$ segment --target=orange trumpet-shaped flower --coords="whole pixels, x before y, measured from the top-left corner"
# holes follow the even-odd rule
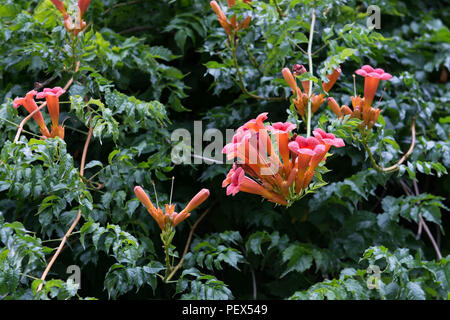
[[[344,146],[344,141],[320,129],[314,130],[314,137],[305,138],[300,136],[290,135],[291,131],[297,126],[289,122],[283,123],[279,122],[268,126],[263,122],[267,117],[267,113],[262,113],[255,119],[249,121],[238,129],[231,142],[224,147],[222,152],[226,154],[228,159],[238,158],[228,173],[221,186],[226,188],[226,195],[234,195],[240,191],[259,195],[272,202],[285,206],[296,200],[309,185],[320,162],[324,160],[326,154],[331,146],[340,147]],[[276,136],[276,145],[272,145],[271,136]]]
[[[269,200],[269,201],[283,205],[287,205],[287,201],[279,195],[270,191],[250,178],[245,176],[245,172],[242,167],[237,167],[233,166],[232,170],[231,170],[222,184],[223,187],[227,187],[226,193],[233,196],[240,191],[248,193],[255,194],[259,195]]]
[[[63,16],[67,14],[64,4],[61,0],[51,0],[54,5],[63,15]]]
[[[328,104],[332,111],[339,117],[343,117],[349,114],[351,118],[357,118],[362,120],[361,126],[370,129],[374,126],[378,118],[381,113],[380,109],[371,106],[380,80],[388,80],[392,78],[392,75],[379,68],[375,69],[368,65],[364,65],[359,69],[355,71],[355,73],[364,77],[365,77],[364,98],[357,96],[351,96],[353,110],[348,106],[344,105],[340,108],[335,99],[330,97],[328,100]]]
[[[73,29],[73,33],[76,37],[82,30],[84,30],[86,26],[86,23],[82,18],[86,11],[89,5],[90,1],[91,0],[79,0],[78,3],[78,12],[77,16],[75,20],[75,24]]]
[[[78,3],[79,13],[81,19],[82,17],[86,11],[90,3],[90,0],[79,0]]]
[[[380,80],[389,80],[393,77],[391,74],[384,72],[384,70],[380,68],[375,69],[368,65],[364,65],[359,69],[355,71],[355,73],[364,77],[365,77],[364,96],[367,107],[370,107],[372,103],[374,97]]]
[[[35,111],[38,107],[34,99],[34,97],[37,93],[37,91],[33,90],[32,90],[28,92],[24,98],[18,98],[14,99],[13,103],[13,107],[16,108],[22,105],[30,114]],[[51,135],[48,130],[41,112],[39,111],[33,115],[33,118],[39,126],[42,134],[44,138],[48,138],[52,136]]]
[[[289,140],[289,133],[297,127],[293,124],[288,122],[286,123],[278,122],[268,127],[269,131],[276,136],[278,143],[280,155],[283,162],[283,164],[286,175],[289,175],[291,169],[290,165],[288,144]]]
[[[66,92],[60,87],[56,87],[52,89],[48,88],[43,88],[43,92],[37,93],[36,98],[40,99],[45,98],[47,102],[47,108],[49,112],[52,122],[51,137],[54,137],[58,136],[62,139],[64,139],[64,128],[61,126],[59,126],[59,115],[60,111],[59,100],[59,96]]]
[[[51,0],[57,9],[62,13],[63,17],[63,24],[67,32],[71,33],[76,37],[86,26],[86,22],[82,20],[82,18],[86,11],[90,3],[90,0],[78,0],[78,11],[74,24],[72,18],[66,11],[64,4],[61,0]]]
[[[148,196],[145,192],[141,186],[137,186],[133,189],[137,197],[144,205],[147,209],[150,214],[154,219],[157,223],[161,230],[164,231],[169,223],[173,227],[174,227],[184,220],[190,216],[190,212],[202,204],[209,196],[209,189],[202,189],[188,204],[180,213],[175,212],[175,205],[171,204],[165,204],[165,213],[163,213],[163,210],[155,207]]]

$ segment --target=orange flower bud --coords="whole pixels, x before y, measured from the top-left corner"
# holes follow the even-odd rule
[[[355,111],[356,107],[360,107],[361,109],[362,105],[362,101],[363,102],[360,96],[353,96],[351,97],[352,103],[353,108]]]
[[[362,115],[362,119],[364,123],[364,124],[368,124],[368,123],[370,120],[370,110],[371,108],[369,104],[366,104],[366,102],[364,99],[363,106]]]
[[[236,4],[236,0],[227,0],[228,6],[229,7],[231,8],[232,7]]]
[[[353,113],[351,109],[346,105],[343,105],[341,108],[341,112],[345,115],[343,116],[347,115],[351,114],[350,115]]]
[[[357,105],[353,107],[353,113],[352,117],[354,118],[361,119],[361,109],[360,105]]]
[[[376,122],[378,118],[381,113],[382,110],[378,109],[375,110],[377,110],[375,115],[373,119],[375,122]]]
[[[246,18],[242,21],[241,22],[239,26],[239,29],[244,29],[248,28],[251,21],[251,16],[247,16],[247,18]]]
[[[157,211],[150,199],[141,186],[136,186],[134,189],[134,191],[137,197],[144,205],[148,210],[149,211],[155,212]]]
[[[173,224],[174,227],[178,225],[179,223],[183,221],[190,216],[190,212],[182,212],[178,214],[177,214],[173,220],[172,224]]]
[[[179,213],[187,213],[192,211],[199,206],[209,197],[210,193],[208,189],[202,189],[201,191],[197,193],[197,195],[192,198],[192,199],[185,208]]]
[[[334,98],[330,97],[328,99],[328,105],[333,112],[339,117],[342,117],[343,115],[340,109],[338,104]]]
[[[341,69],[339,66],[337,69],[333,71],[333,73],[327,76],[328,81],[329,80],[327,83],[323,83],[323,88],[325,92],[328,92],[334,85],[338,78],[341,73]]]
[[[312,113],[315,113],[325,100],[325,96],[322,94],[318,94],[320,95],[312,95],[311,100],[312,107],[311,108]]]
[[[220,19],[226,20],[226,16],[225,15],[216,1],[214,1],[214,0],[210,2],[210,5],[211,7],[218,17]]]
[[[295,94],[296,90],[297,86],[295,79],[291,72],[289,68],[285,68],[282,70],[282,74],[285,80]]]
[[[233,28],[236,28],[237,24],[237,20],[236,15],[233,15],[230,20],[230,23]]]

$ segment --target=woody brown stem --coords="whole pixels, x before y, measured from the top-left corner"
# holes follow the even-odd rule
[[[427,234],[429,238],[436,253],[437,259],[440,260],[442,259],[442,255],[434,237],[428,227],[424,219],[423,218],[421,213],[419,213],[419,225],[421,224],[423,228]],[[412,180],[416,196],[419,196],[420,192],[419,191],[418,185],[416,180]]]
[[[62,239],[62,240],[55,253],[44,271],[43,275],[41,276],[41,280],[44,281],[47,275],[57,258],[61,252],[67,240],[78,223],[81,217],[81,209],[79,209],[76,217],[74,221]],[[84,177],[84,173],[87,150],[92,136],[93,131],[93,127],[91,125],[91,117],[89,120],[89,130],[87,138],[85,143],[81,160],[80,169],[80,177]],[[43,281],[38,287],[37,292],[38,292],[42,289]]]
[[[362,143],[362,144],[369,156],[369,158],[373,166],[378,172],[383,173],[390,173],[399,170],[400,165],[412,154],[415,144],[416,137],[415,126],[415,117],[413,117],[411,125],[411,143],[410,147],[406,153],[399,160],[396,164],[389,167],[382,167],[378,165],[368,145],[365,137],[364,136],[361,140],[357,140]]]
[[[442,259],[442,255],[441,253],[438,245],[421,214],[420,212],[418,215],[419,219],[418,226],[418,230],[416,239],[419,239],[421,235],[422,229],[423,228],[427,234],[434,249],[436,253],[437,259],[440,260]],[[410,196],[414,195],[410,189],[403,180],[399,179],[400,183],[406,195]],[[413,180],[413,183],[416,196],[418,196],[420,192],[419,193],[418,185],[416,181],[417,180]],[[416,204],[418,205],[421,203],[419,202]]]
[[[400,160],[394,165],[390,167],[381,169],[385,172],[389,172],[393,171],[398,170],[399,165],[400,165],[412,154],[415,144],[416,133],[415,132],[415,117],[413,117],[411,127],[411,144],[409,149],[408,150]]]

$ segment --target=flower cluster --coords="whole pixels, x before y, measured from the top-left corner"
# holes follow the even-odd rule
[[[293,66],[293,75],[289,68],[285,68],[282,70],[282,74],[285,80],[291,88],[294,95],[293,101],[298,113],[304,118],[306,114],[307,110],[309,89],[309,81],[301,81],[304,92],[298,87],[294,75],[298,76],[306,72],[307,72],[306,68],[302,65],[297,64]],[[325,92],[329,92],[334,85],[338,78],[341,72],[340,66],[333,71],[333,73],[327,76],[328,82],[323,83],[323,88]],[[313,115],[322,104],[325,99],[325,94],[319,94],[317,95],[313,93],[311,96],[311,111]]]
[[[210,3],[210,5],[217,16],[219,22],[228,35],[231,35],[233,31],[238,32],[239,30],[248,28],[251,20],[251,16],[248,16],[244,19],[239,24],[235,15],[233,15],[229,20],[226,16],[222,10],[217,2],[213,0]],[[228,0],[228,7],[231,8],[236,4],[236,0]],[[243,0],[243,2],[247,3],[251,2],[251,0]]]
[[[175,212],[175,204],[166,204],[164,214],[162,209],[155,207],[148,196],[145,192],[141,186],[137,186],[133,189],[137,197],[147,209],[150,214],[155,220],[163,232],[166,228],[166,226],[174,227],[184,220],[190,216],[190,212],[197,208],[199,206],[208,198],[210,193],[208,189],[203,189],[199,192],[192,199],[184,209],[180,213]]]
[[[353,110],[346,105],[340,107],[333,97],[328,98],[328,104],[332,111],[339,117],[343,117],[349,114],[351,118],[357,118],[362,120],[362,126],[371,129],[376,122],[381,112],[380,109],[372,107],[372,103],[380,80],[389,80],[393,77],[391,74],[384,72],[384,70],[380,68],[375,69],[369,65],[365,65],[359,69],[354,72],[361,76],[365,77],[364,98],[361,98],[360,95],[351,97]]]
[[[47,108],[51,118],[52,124],[51,131],[48,130],[41,112],[39,111],[34,114],[33,118],[39,126],[43,138],[53,138],[57,136],[64,140],[64,127],[59,125],[59,96],[66,92],[65,90],[59,87],[55,87],[52,89],[48,88],[44,88],[42,92],[38,92],[34,90],[28,92],[25,97],[21,97],[17,98],[13,101],[13,107],[16,108],[23,105],[30,114],[35,111],[38,107],[34,99],[35,95],[37,99],[41,99],[45,98],[47,103]]]
[[[340,147],[345,145],[342,139],[337,138],[332,134],[326,133],[321,129],[313,130],[314,137],[305,137],[289,134],[297,127],[293,124],[288,122],[284,123],[278,122],[268,126],[262,122],[267,119],[267,113],[262,113],[255,119],[249,121],[242,126],[238,128],[230,143],[225,146],[222,152],[227,155],[227,160],[237,159],[221,186],[226,188],[227,195],[234,195],[240,191],[259,195],[274,203],[286,206],[301,195],[309,185],[320,162],[324,160],[331,146]],[[275,146],[272,142],[272,136],[276,142]]]
[[[72,33],[75,37],[80,32],[86,27],[86,22],[82,20],[82,18],[88,7],[91,0],[78,0],[78,10],[76,18],[74,24],[71,16],[67,12],[63,3],[62,0],[51,0],[57,9],[61,12],[63,16],[64,26],[68,33]]]

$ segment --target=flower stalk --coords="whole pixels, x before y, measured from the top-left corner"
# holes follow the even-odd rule
[[[307,52],[308,56],[309,66],[309,70],[311,77],[313,74],[312,53],[312,46],[314,29],[315,21],[315,10],[313,7],[311,15],[311,22],[309,39]],[[311,114],[312,116],[311,108],[311,104],[312,88],[313,84],[312,80],[309,80],[308,104],[307,125],[307,136],[308,138],[311,134]]]
[[[156,208],[141,186],[136,186],[134,189],[135,194],[140,201],[146,208],[151,216],[157,223],[161,230],[160,236],[165,254],[165,260],[166,268],[164,280],[167,283],[173,275],[173,264],[170,259],[173,255],[172,251],[174,248],[172,242],[176,232],[175,227],[180,223],[190,216],[190,212],[194,210],[204,202],[206,201],[210,194],[209,189],[202,189],[197,193],[180,213],[175,212],[175,205],[170,203],[165,205],[165,212],[159,208],[159,203]],[[178,265],[175,270],[179,268]]]

